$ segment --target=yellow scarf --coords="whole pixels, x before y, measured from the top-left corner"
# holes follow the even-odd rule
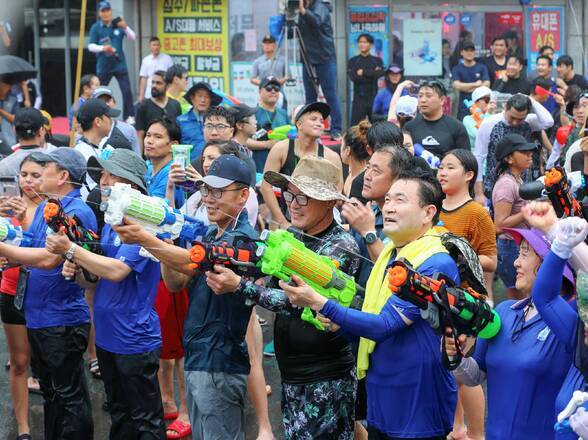
[[[394,242],[390,242],[384,248],[374,265],[366,285],[365,294],[362,311],[368,313],[379,314],[392,293],[388,286],[388,280],[385,274],[388,263],[395,248]],[[433,255],[439,253],[449,253],[441,242],[438,231],[433,227],[420,238],[404,246],[398,253],[395,259],[403,258],[409,261],[416,270],[423,262]],[[369,367],[369,356],[375,350],[376,342],[365,338],[360,338],[357,366],[357,374],[359,379],[364,378]]]

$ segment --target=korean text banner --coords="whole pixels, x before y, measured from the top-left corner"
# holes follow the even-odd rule
[[[228,92],[229,84],[229,59],[228,0],[157,0],[158,35],[162,43],[162,51],[170,55],[175,63],[183,65],[188,71],[190,82],[206,81],[213,87]]]
[[[350,58],[358,54],[357,43],[357,38],[364,33],[370,34],[374,39],[374,43],[371,51],[372,55],[382,58],[384,66],[388,65],[389,59],[389,51],[388,47],[389,43],[388,37],[389,33],[388,16],[388,7],[384,6],[349,6],[349,30],[348,34],[349,50],[348,54]]]
[[[440,76],[442,73],[442,24],[440,19],[408,19],[403,22],[403,30],[404,46],[403,50],[405,75],[410,76]]]
[[[528,30],[527,39],[528,70],[531,71],[535,69],[537,56],[541,47],[546,45],[551,46],[554,50],[554,59],[556,59],[564,53],[564,33],[565,29],[564,12],[564,7],[544,7],[540,8],[530,8],[526,9],[526,26]]]

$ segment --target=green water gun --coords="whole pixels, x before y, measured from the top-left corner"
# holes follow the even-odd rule
[[[485,300],[484,296],[469,288],[468,289],[453,285],[451,281],[442,277],[438,274],[434,277],[429,277],[418,273],[402,261],[395,261],[389,270],[388,275],[389,286],[393,293],[423,310],[428,310],[430,303],[435,307],[438,313],[438,324],[434,327],[439,333],[444,334],[446,327],[450,327],[455,341],[460,333],[470,336],[478,336],[484,339],[494,338],[501,328],[501,321],[499,316]],[[459,351],[459,344],[455,343],[458,348],[458,355],[450,359],[444,350],[444,362],[446,367],[451,370],[457,368],[464,354]]]
[[[347,308],[352,302],[358,289],[354,279],[339,269],[337,262],[326,256],[322,256],[310,250],[290,232],[283,230],[272,231],[264,230],[252,248],[250,244],[242,242],[233,242],[222,245],[209,243],[195,242],[193,247],[190,251],[191,260],[194,268],[202,271],[209,270],[216,264],[221,264],[233,269],[238,273],[252,275],[252,267],[260,275],[267,275],[275,277],[286,282],[290,282],[292,275],[298,276],[307,284],[324,297],[334,300]],[[316,317],[310,308],[304,308],[301,318],[305,321],[312,324],[319,330],[325,330],[324,326]]]
[[[268,132],[268,139],[273,140],[295,139],[297,136],[297,130],[296,126],[290,125],[283,125],[273,129]]]

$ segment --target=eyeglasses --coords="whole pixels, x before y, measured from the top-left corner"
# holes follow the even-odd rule
[[[230,126],[225,124],[205,124],[204,127],[205,130],[210,131],[216,130],[217,131],[220,133],[221,133],[230,128]]]
[[[280,91],[280,87],[276,85],[269,85],[264,87],[264,89],[268,92],[278,92]]]
[[[296,194],[296,195],[291,192],[287,191],[282,191],[282,195],[284,199],[287,204],[291,204],[296,199],[296,203],[300,206],[307,206],[309,198],[306,195],[302,194]]]
[[[239,191],[244,188],[224,189],[214,188],[210,188],[206,185],[202,185],[200,188],[200,192],[202,197],[208,197],[208,195],[210,195],[215,199],[221,199],[224,192]]]

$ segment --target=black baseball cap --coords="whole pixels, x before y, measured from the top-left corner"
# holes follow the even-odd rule
[[[495,150],[496,160],[500,161],[506,157],[510,154],[517,151],[532,151],[538,148],[535,143],[528,142],[524,137],[519,134],[512,133],[503,137],[498,143]]]
[[[215,93],[212,88],[208,83],[204,82],[197,82],[192,85],[185,94],[184,97],[187,102],[191,102],[191,96],[198,90],[207,90],[211,98],[211,106],[218,106],[222,102],[223,98]]]
[[[247,105],[242,103],[243,104],[238,104],[230,108],[230,110],[233,114],[237,123],[255,114],[258,108],[251,107]]]
[[[90,98],[84,102],[78,110],[76,117],[80,123],[93,121],[95,117],[100,117],[104,115],[111,117],[117,117],[121,114],[120,110],[114,109],[108,106],[103,100],[95,98]]]
[[[15,128],[17,128],[21,131],[25,131],[27,135],[34,135],[40,128],[49,123],[48,121],[42,114],[38,109],[25,107],[18,110],[15,115],[14,124]]]
[[[278,86],[281,90],[281,84],[276,76],[268,76],[261,79],[259,86],[260,90],[261,89],[271,84]]]
[[[251,170],[247,164],[241,159],[234,155],[230,154],[223,154],[213,161],[205,177],[196,182],[200,185],[205,184],[213,188],[224,188],[233,183],[240,183],[249,186],[251,182]]]
[[[301,108],[295,116],[294,121],[295,123],[299,120],[301,116],[307,113],[314,112],[320,112],[325,120],[330,114],[330,109],[329,105],[323,102],[315,102],[306,105]]]
[[[471,41],[465,41],[462,45],[461,50],[475,50],[475,44]]]
[[[275,43],[276,41],[276,40],[271,34],[267,34],[263,36],[262,41],[264,43]]]

